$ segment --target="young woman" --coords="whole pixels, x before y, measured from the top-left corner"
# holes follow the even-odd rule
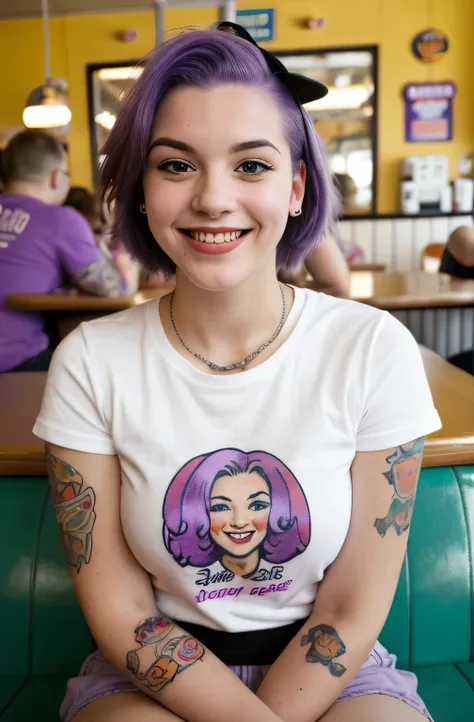
[[[319,83],[288,73],[236,25],[188,32],[160,46],[124,105],[105,150],[104,183],[116,203],[118,231],[138,259],[151,270],[176,271],[176,291],[160,300],[80,326],[56,351],[35,433],[48,442],[51,486],[57,517],[79,600],[99,648],[69,684],[61,712],[62,722],[179,722],[239,722],[250,719],[260,722],[419,722],[431,718],[418,694],[415,675],[397,670],[394,658],[376,641],[391,605],[405,551],[423,447],[422,437],[440,427],[417,347],[410,333],[390,315],[370,307],[277,283],[277,267],[296,267],[329,226],[335,211],[321,146],[300,104],[326,93]]]

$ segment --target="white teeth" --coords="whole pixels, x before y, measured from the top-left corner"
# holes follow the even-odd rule
[[[231,242],[237,240],[242,235],[242,231],[238,231],[227,233],[219,233],[215,234],[209,233],[205,233],[197,231],[191,231],[191,235],[193,239],[200,242],[211,243],[216,243],[220,244],[226,242]]]
[[[251,535],[251,532],[247,532],[243,533],[230,533],[230,536],[237,539],[242,539],[247,537]]]

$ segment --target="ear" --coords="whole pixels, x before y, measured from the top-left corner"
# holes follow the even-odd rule
[[[301,208],[304,199],[307,171],[305,161],[300,160],[298,169],[293,178],[292,187],[292,191],[290,201],[290,208],[297,206]]]
[[[59,183],[59,179],[60,171],[56,169],[56,170],[52,171],[49,182],[50,186],[53,190],[57,190]]]

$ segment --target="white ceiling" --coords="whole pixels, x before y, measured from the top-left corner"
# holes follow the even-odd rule
[[[154,0],[49,0],[49,11],[50,15],[78,14],[108,12],[117,12],[154,9]],[[41,0],[0,0],[0,20],[5,19],[37,17],[41,16]],[[167,0],[166,4],[170,7],[215,6],[224,4],[224,0],[178,0]]]

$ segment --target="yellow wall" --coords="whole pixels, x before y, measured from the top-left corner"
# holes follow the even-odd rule
[[[357,3],[352,0],[274,0],[268,3],[255,0],[239,0],[239,9],[272,6],[276,8],[276,39],[266,47],[281,50],[365,44],[379,44],[379,135],[378,212],[398,211],[399,159],[408,154],[442,153],[449,156],[451,177],[456,176],[458,159],[474,150],[474,79],[472,54],[470,46],[474,19],[474,0],[361,0]],[[74,184],[91,185],[91,171],[85,67],[87,63],[113,62],[141,57],[153,47],[154,17],[150,12],[132,13],[61,17],[51,19],[52,75],[68,78],[73,119],[70,143],[70,161]],[[0,125],[16,125],[20,123],[24,102],[29,91],[43,80],[42,39],[40,20],[0,21]],[[402,89],[405,83],[452,79],[458,88],[454,112],[454,139],[451,143],[404,144]],[[410,43],[416,32],[434,26],[447,33],[451,43],[451,50],[438,64],[424,64],[411,54]],[[167,10],[167,28],[191,24],[207,24],[216,19],[216,10],[209,8]],[[302,28],[298,22],[311,14],[326,19],[324,28],[313,31]],[[115,33],[133,27],[138,33],[137,41],[129,44],[117,41]]]

